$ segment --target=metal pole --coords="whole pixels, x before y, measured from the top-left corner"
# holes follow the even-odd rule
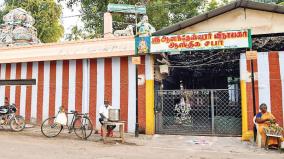
[[[251,74],[252,85],[252,89],[253,103],[253,111],[255,117],[256,114],[256,106],[255,95],[255,91],[254,76],[254,67],[253,60],[251,60],[251,70],[252,76]],[[256,134],[257,132],[256,127],[254,124],[254,141],[256,141]]]
[[[136,117],[135,132],[135,137],[139,137],[139,123],[138,118],[139,120],[138,115],[139,115],[138,112],[139,112],[138,109],[138,67],[136,63],[135,67],[136,73],[135,81],[136,79]],[[138,15],[136,11],[135,13],[135,24],[136,22],[135,27],[136,33],[135,33],[137,37],[137,17]],[[137,7],[137,4],[135,4],[135,11]]]
[[[135,137],[138,137],[139,135],[139,130],[138,115],[138,67],[139,66],[135,65],[136,69],[136,117],[135,132]]]
[[[212,128],[212,134],[215,134],[215,127],[214,123],[215,119],[215,115],[214,102],[214,93],[212,89],[210,94],[211,102],[211,109],[212,123],[211,122],[212,126],[211,124]]]
[[[137,20],[138,22],[137,17],[137,13],[135,13],[135,33],[137,36]]]

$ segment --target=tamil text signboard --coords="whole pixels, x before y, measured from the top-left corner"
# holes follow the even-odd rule
[[[150,53],[169,52],[187,51],[202,50],[223,49],[246,48],[251,48],[252,43],[250,30],[239,30],[237,31],[227,31],[196,33],[192,33],[180,35],[174,35],[156,36],[152,36],[151,39],[150,49]]]

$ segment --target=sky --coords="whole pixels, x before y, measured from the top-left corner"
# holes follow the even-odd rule
[[[61,2],[63,9],[63,14],[61,20],[62,23],[64,27],[65,33],[64,33],[65,35],[71,32],[72,27],[78,25],[76,26],[83,27],[83,24],[80,19],[80,16],[76,16],[76,15],[80,15],[80,6],[78,5],[79,6],[74,6],[72,10],[66,7],[65,2]]]

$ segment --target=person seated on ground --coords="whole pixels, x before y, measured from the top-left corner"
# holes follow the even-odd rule
[[[264,147],[266,139],[266,134],[264,129],[269,129],[273,127],[275,130],[275,128],[282,131],[282,135],[283,133],[283,129],[276,124],[276,120],[274,116],[269,112],[267,112],[267,105],[264,103],[260,105],[260,111],[256,116],[256,123],[258,123],[258,130],[261,136],[261,146]],[[274,148],[278,146],[278,143],[277,138],[273,137],[270,137],[268,144],[269,148]],[[283,136],[281,140],[283,141]]]
[[[105,100],[104,103],[105,104],[101,106],[100,109],[99,113],[101,117],[100,116],[99,121],[103,126],[103,123],[101,122],[106,121],[108,121],[109,115],[109,109],[112,109],[112,106],[111,106],[109,101],[107,100]],[[106,136],[113,136],[113,130],[116,126],[114,125],[110,125],[112,126],[107,126],[107,132]],[[103,133],[101,129],[101,134]]]

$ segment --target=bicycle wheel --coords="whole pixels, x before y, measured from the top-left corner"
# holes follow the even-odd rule
[[[19,115],[18,115],[14,117],[13,117],[10,122],[10,128],[14,131],[19,132],[17,131],[22,131],[25,127],[25,122],[24,117],[23,117]]]
[[[61,124],[55,123],[55,118],[57,117],[51,117],[47,119],[42,122],[41,127],[41,131],[44,136],[51,138],[51,137],[55,137],[62,131],[63,127]]]
[[[89,118],[87,117],[79,117],[74,121],[73,125],[75,134],[80,138],[82,139],[86,139],[91,136],[93,130],[93,126]]]

